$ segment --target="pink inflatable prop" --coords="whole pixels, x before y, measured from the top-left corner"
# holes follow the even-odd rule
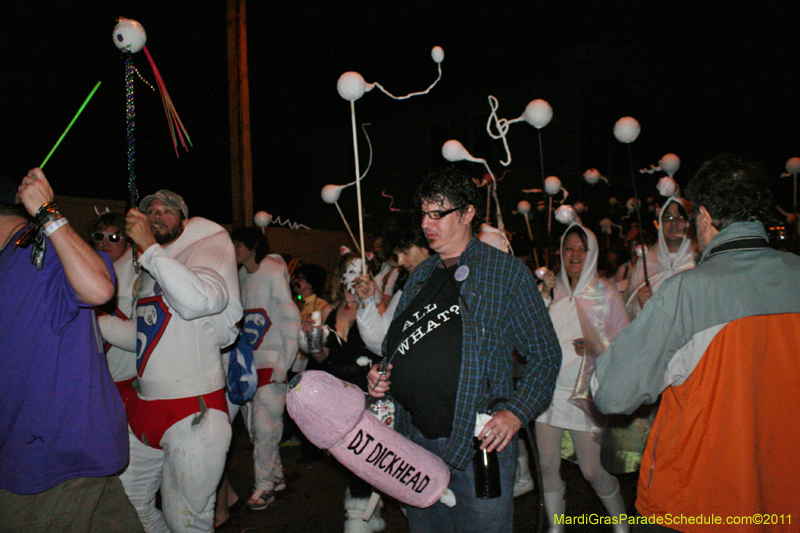
[[[311,442],[322,449],[326,449],[344,466],[382,492],[406,504],[425,509],[439,501],[449,485],[449,469],[444,461],[380,422],[375,416],[365,410],[365,395],[359,388],[322,371],[305,371],[291,381],[287,395],[287,407],[289,414]]]

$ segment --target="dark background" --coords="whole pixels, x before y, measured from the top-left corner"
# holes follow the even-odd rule
[[[349,103],[338,96],[335,83],[343,72],[353,70],[397,95],[424,90],[437,76],[430,48],[444,47],[443,78],[430,94],[397,102],[375,89],[355,102],[357,124],[367,122],[374,152],[372,168],[362,183],[367,229],[376,229],[389,208],[381,190],[395,197],[395,206],[410,206],[411,194],[420,177],[447,164],[440,154],[441,145],[450,138],[458,138],[473,155],[487,159],[495,173],[502,174],[503,145],[485,134],[489,94],[499,99],[499,117],[517,119],[529,101],[541,97],[553,105],[554,119],[541,131],[544,175],[558,175],[574,200],[589,204],[588,218],[607,216],[610,195],[624,202],[631,194],[627,148],[613,138],[615,120],[630,114],[642,124],[642,135],[630,146],[635,168],[646,168],[671,151],[683,160],[675,179],[683,186],[703,161],[721,152],[742,153],[761,161],[775,178],[781,205],[791,208],[791,178],[778,179],[788,158],[799,155],[797,86],[800,81],[798,7],[761,7],[749,2],[677,2],[521,3],[512,8],[496,2],[469,9],[464,3],[410,2],[249,2],[247,6],[255,209],[319,229],[344,229],[334,207],[322,202],[318,193],[325,184],[345,184],[355,179]],[[104,83],[44,169],[58,194],[125,200],[128,195],[123,61],[110,36],[119,15],[137,20],[147,29],[149,49],[195,146],[176,159],[159,97],[137,79],[136,171],[143,196],[163,186],[185,195],[191,214],[231,223],[225,2],[172,1],[44,2],[37,1],[6,3],[0,24],[0,95],[0,172],[16,181],[42,161],[97,80]],[[519,230],[525,225],[511,213],[519,200],[540,200],[520,190],[542,185],[537,130],[523,122],[510,126],[508,140],[513,160],[499,190],[507,226]],[[356,222],[355,188],[345,189],[339,202],[352,225]],[[597,167],[613,184],[588,186],[581,175],[589,167]],[[638,176],[641,196],[653,195],[659,174]],[[145,79],[156,81],[142,51],[133,60]],[[481,165],[461,162],[457,165],[478,178],[485,171]],[[367,166],[368,151],[363,135],[359,142],[362,172]]]

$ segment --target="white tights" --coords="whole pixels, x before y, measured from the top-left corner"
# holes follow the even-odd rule
[[[616,478],[603,469],[600,460],[600,445],[595,441],[590,432],[570,430],[580,469],[584,477],[591,485],[599,497],[608,496],[616,491],[618,484]],[[536,422],[536,438],[543,484],[544,493],[560,491],[565,486],[560,474],[561,456],[561,445],[564,430],[544,423]]]

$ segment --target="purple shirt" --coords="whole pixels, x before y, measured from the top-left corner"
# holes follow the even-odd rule
[[[39,493],[74,478],[108,476],[121,471],[129,461],[126,417],[119,395],[108,370],[93,308],[81,302],[68,282],[59,258],[49,241],[43,270],[39,271],[30,262],[30,248],[20,249],[14,243],[20,231],[0,253],[0,361],[4,367],[0,375],[0,488],[19,494]],[[107,256],[101,254],[111,273],[113,268]]]

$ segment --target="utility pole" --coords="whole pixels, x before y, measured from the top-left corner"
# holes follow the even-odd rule
[[[250,128],[249,90],[247,52],[246,19],[246,0],[227,0],[227,53],[229,88],[229,104],[231,155],[232,211],[234,226],[251,225],[253,220],[252,158]]]

